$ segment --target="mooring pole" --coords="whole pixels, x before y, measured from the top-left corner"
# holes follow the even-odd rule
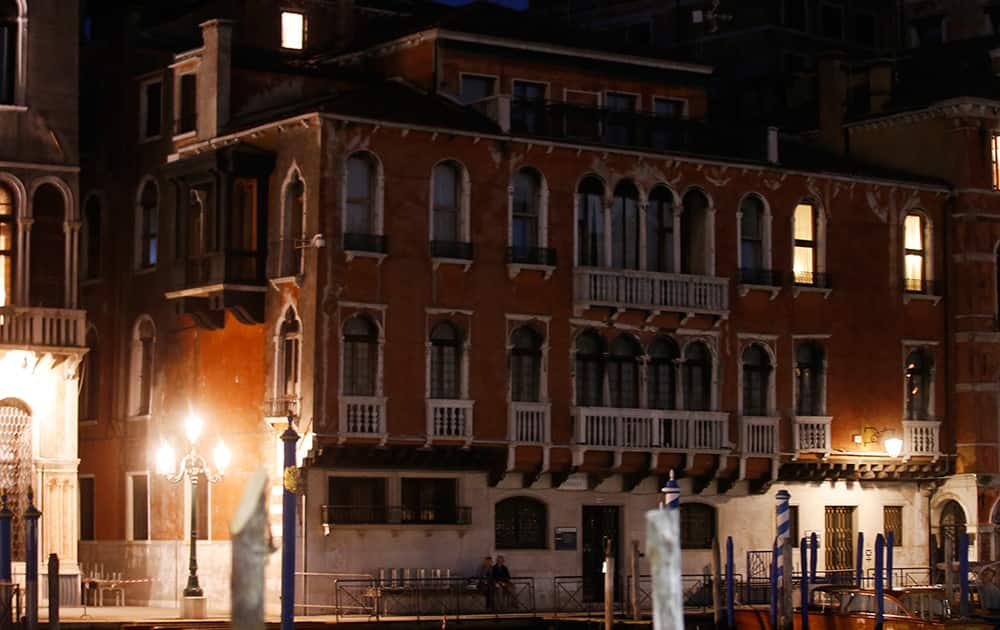
[[[268,487],[267,474],[261,467],[249,479],[229,526],[232,542],[231,598],[232,606],[230,629],[235,630],[265,630],[265,606],[264,602],[265,582],[265,570],[268,554],[273,550],[269,544],[267,508]]]
[[[771,560],[769,599],[770,628],[777,628],[777,623],[778,613],[777,609],[778,605],[778,561],[779,547],[776,540],[773,544],[773,550]]]
[[[863,532],[858,532],[856,555],[855,576],[855,583],[856,587],[861,588],[863,585],[863,564],[864,552],[863,548],[864,544],[864,537]]]
[[[876,619],[875,630],[881,630],[884,626],[884,606],[885,602],[884,591],[884,564],[885,542],[882,533],[876,535],[875,546],[875,583],[876,605]]]
[[[637,621],[641,619],[639,604],[638,594],[640,582],[640,560],[641,554],[638,541],[634,539],[631,543],[630,582],[630,606],[632,613],[633,620]]]
[[[60,614],[59,563],[58,556],[54,553],[49,553],[47,568],[48,586],[48,602],[49,618],[47,626],[48,630],[60,630]]]
[[[809,565],[810,573],[810,584],[816,585],[817,573],[818,538],[816,531],[813,531],[810,536],[810,561]]]
[[[298,436],[293,427],[293,418],[289,415],[287,428],[281,435],[284,448],[282,519],[281,606],[281,630],[294,630],[295,575],[296,519],[296,489],[294,485],[297,471],[296,462],[296,445]]]
[[[727,627],[731,629],[735,628],[734,617],[735,583],[734,574],[735,575],[733,541],[732,536],[728,536],[726,542],[726,599]]]
[[[646,512],[647,533],[646,537],[647,551],[653,579],[653,630],[683,630],[683,592],[681,580],[682,570],[680,540],[679,510],[671,508],[667,509]]]
[[[712,578],[711,591],[712,595],[713,615],[714,628],[720,628],[722,624],[723,612],[721,585],[722,579],[721,555],[719,542],[718,538],[713,537],[712,542],[711,564]]]
[[[800,594],[801,630],[809,630],[809,615],[808,611],[809,595],[809,585],[808,540],[803,537],[800,542]]]
[[[612,541],[610,537],[605,537],[604,542],[604,610],[605,630],[612,630],[613,622],[614,588],[614,573],[615,569],[612,545]]]
[[[893,591],[893,558],[894,534],[891,530],[886,537],[886,587],[889,591]]]
[[[4,488],[0,494],[0,582],[12,583],[12,522],[13,514],[9,508],[7,491]]]
[[[41,513],[35,506],[33,501],[34,497],[33,490],[29,487],[27,494],[27,501],[28,505],[23,514],[25,526],[25,580],[26,630],[38,630],[38,621],[38,524]]]
[[[960,614],[964,617],[969,616],[969,581],[968,577],[969,567],[969,543],[968,534],[964,532],[959,536],[959,555],[960,603]]]

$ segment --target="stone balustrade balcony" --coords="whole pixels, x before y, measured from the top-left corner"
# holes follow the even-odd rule
[[[427,437],[428,443],[437,440],[462,440],[467,445],[471,443],[473,436],[473,409],[475,401],[462,399],[428,399],[426,405]]]
[[[339,399],[339,433],[341,441],[349,437],[360,438],[377,438],[384,441],[387,435],[386,422],[386,399],[382,397],[341,395]]]
[[[805,453],[812,453],[819,454],[824,458],[829,457],[832,451],[831,442],[831,431],[832,417],[826,416],[794,416],[794,435],[795,457]]]
[[[667,311],[702,314],[724,315],[729,309],[728,278],[708,276],[605,268],[577,267],[574,273],[574,302],[579,307],[607,307],[617,309],[630,308],[654,312]]]
[[[902,456],[907,459],[915,456],[922,457],[931,457],[936,460],[941,455],[939,438],[941,422],[928,420],[902,421],[904,435]]]
[[[35,348],[42,350],[76,350],[86,347],[86,314],[83,310],[10,306],[0,307],[0,346],[30,349]]]

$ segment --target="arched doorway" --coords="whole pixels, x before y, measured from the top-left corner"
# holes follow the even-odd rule
[[[12,532],[13,560],[24,561],[24,532],[22,515],[26,504],[26,491],[31,484],[32,466],[32,452],[31,415],[28,406],[18,399],[9,398],[0,400],[0,487],[5,488],[8,494],[8,506],[14,514]]]
[[[953,560],[958,561],[958,546],[960,535],[966,531],[966,518],[964,510],[959,503],[950,499],[942,508],[940,520],[940,546],[943,553],[948,554],[946,550],[950,549],[950,556]]]

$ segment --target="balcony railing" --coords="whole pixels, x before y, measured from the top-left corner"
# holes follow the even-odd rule
[[[472,242],[431,240],[430,243],[430,255],[435,258],[444,258],[462,260],[472,260],[474,248]]]
[[[86,346],[86,313],[82,310],[6,306],[0,308],[0,345],[11,346],[43,346],[59,348],[81,348]]]
[[[363,506],[341,505],[321,505],[323,523],[331,525],[342,524],[366,524],[467,525],[471,523],[471,508],[464,506],[434,506],[430,507],[412,506]]]
[[[514,246],[507,248],[507,254],[506,259],[508,263],[523,264],[546,266],[556,266],[556,252],[555,248]]]
[[[550,442],[550,404],[541,402],[511,402],[509,406],[508,429],[508,438],[511,442],[545,444]]]
[[[673,309],[686,312],[723,313],[729,310],[728,279],[706,276],[628,270],[583,267],[575,269],[575,285],[574,298],[577,303],[595,306],[623,307],[650,310]]]
[[[903,421],[904,436],[903,455],[908,458],[915,456],[931,456],[936,458],[940,455],[939,436],[941,421],[907,421]]]
[[[575,421],[575,442],[579,445],[605,449],[644,451],[655,450],[678,452],[695,451],[713,453],[721,453],[729,450],[728,431],[728,414],[723,412],[579,407],[574,409]]]
[[[296,396],[283,396],[265,399],[264,404],[264,415],[268,418],[285,418],[289,416],[298,417],[300,412],[300,398]]]
[[[447,438],[462,439],[468,441],[472,439],[474,400],[428,399],[426,412],[428,439],[439,438]]]
[[[784,274],[782,272],[768,269],[752,268],[742,268],[739,270],[740,276],[740,283],[744,284],[775,287],[780,287],[783,283]]]
[[[943,284],[937,280],[931,280],[924,278],[906,278],[904,277],[901,282],[905,292],[937,296],[942,295]]]
[[[794,421],[794,441],[796,454],[807,453],[815,453],[822,454],[824,458],[831,454],[831,430],[832,418],[823,416],[795,416]]]
[[[775,417],[753,416],[742,416],[741,421],[741,449],[743,456],[765,456],[772,457],[778,454],[779,418]]]
[[[361,233],[344,233],[343,237],[344,243],[344,249],[348,251],[373,253],[378,254],[387,254],[387,239],[386,235]]]
[[[263,270],[260,264],[263,254],[255,251],[229,250],[231,251],[188,257],[185,262],[184,288],[202,287],[208,285],[221,284],[226,283],[252,285],[261,284],[263,280],[262,275]]]
[[[801,287],[809,287],[821,289],[832,289],[832,274],[823,272],[795,271],[790,274],[791,284]]]
[[[386,403],[385,398],[364,396],[347,396],[341,395],[339,401],[339,423],[341,435],[360,437],[380,437],[386,434]]]

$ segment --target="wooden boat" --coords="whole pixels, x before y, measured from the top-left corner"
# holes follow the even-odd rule
[[[884,596],[884,621],[883,630],[992,630],[994,626],[989,621],[973,618],[960,618],[954,615],[942,588],[923,587],[886,592]],[[851,586],[820,586],[811,591],[811,602],[808,608],[809,630],[875,630],[877,605],[875,591]],[[734,612],[734,623],[739,630],[770,630],[769,609],[765,607],[737,607]],[[801,609],[796,609],[794,620],[794,630],[802,630],[802,620]]]

